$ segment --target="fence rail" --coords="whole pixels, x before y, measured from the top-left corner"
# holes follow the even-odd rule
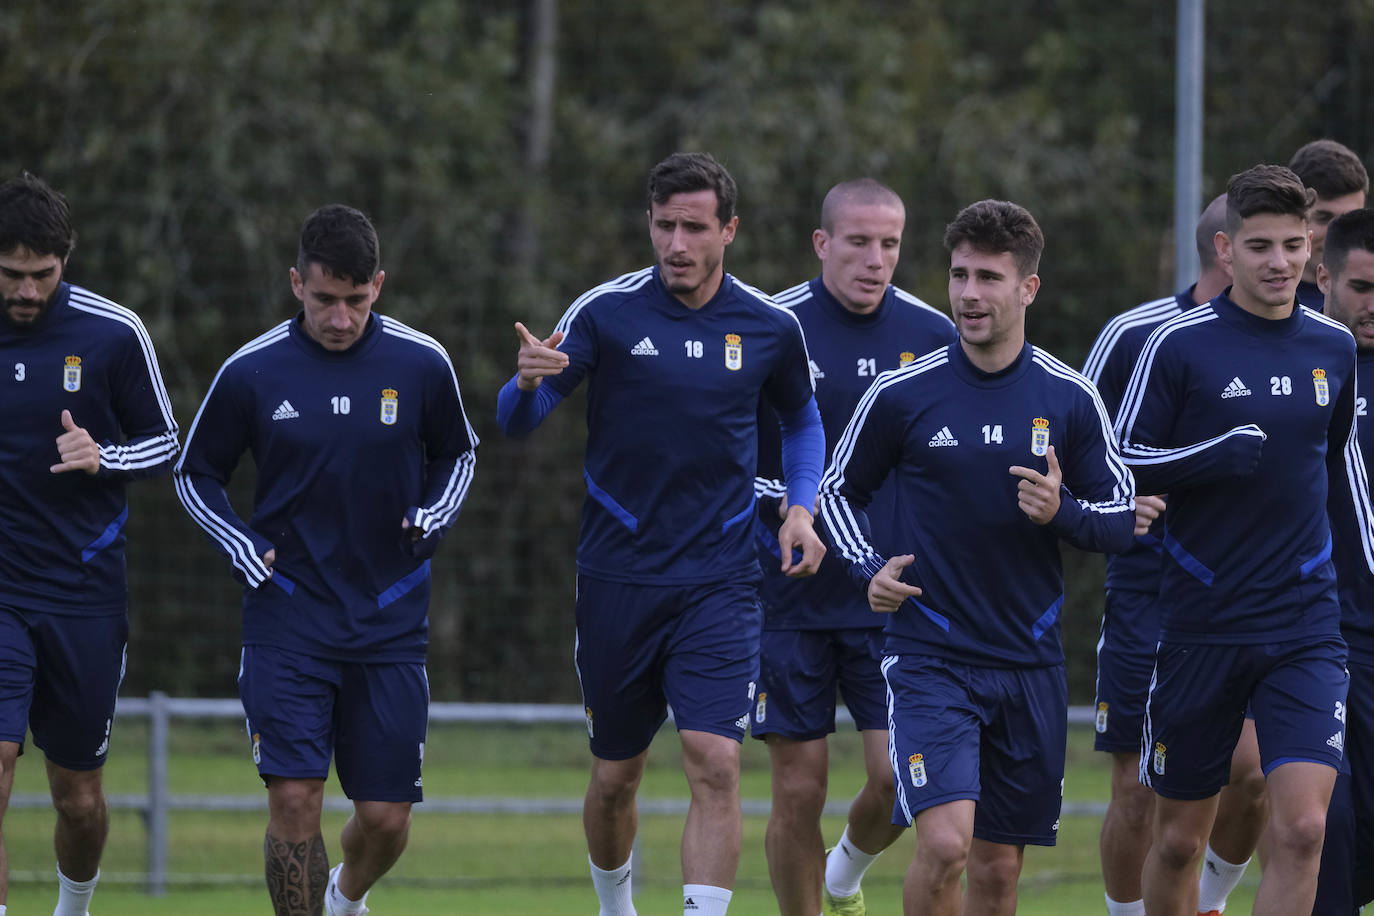
[[[168,789],[168,739],[172,719],[240,719],[245,715],[239,699],[174,698],[156,690],[145,698],[119,698],[116,716],[148,719],[148,793],[108,795],[110,808],[139,811],[146,825],[147,893],[156,896],[164,895],[168,884],[168,824],[171,811],[267,811],[266,793],[251,795],[200,795],[172,794]],[[429,722],[450,723],[521,725],[548,724],[581,725],[584,721],[583,708],[577,704],[449,703],[430,703]],[[487,797],[426,798],[419,811],[448,814],[581,814],[582,798],[538,799]],[[639,799],[640,814],[682,815],[687,811],[687,799]],[[10,808],[43,808],[52,804],[47,794],[15,794],[10,801]],[[1106,810],[1103,802],[1066,802],[1062,814],[1100,816]],[[1079,705],[1068,709],[1070,725],[1092,724],[1093,708]],[[741,804],[745,815],[767,815],[771,804],[766,800],[745,799]],[[326,811],[352,811],[352,804],[346,798],[325,796]],[[849,799],[827,802],[826,814],[843,815],[848,809]],[[846,708],[837,709],[837,723],[853,723]]]

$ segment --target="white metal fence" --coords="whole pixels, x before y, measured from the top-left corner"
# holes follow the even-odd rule
[[[151,895],[164,895],[168,881],[168,822],[171,811],[267,811],[266,794],[240,795],[172,794],[168,787],[168,740],[172,719],[243,719],[244,713],[239,699],[173,698],[155,690],[146,698],[120,698],[116,715],[123,718],[148,718],[148,786],[146,794],[121,793],[108,795],[110,808],[139,811],[145,823],[147,860],[146,887]],[[581,726],[585,715],[579,704],[431,703],[428,716],[432,723],[558,724]],[[531,799],[512,797],[427,797],[420,807],[426,812],[449,814],[581,814],[583,798]],[[688,799],[640,799],[638,804],[641,814],[686,814]],[[1105,802],[1065,802],[1062,814],[1100,816],[1105,810]],[[52,804],[47,794],[15,794],[10,801],[10,808],[42,808]],[[1069,724],[1092,724],[1092,707],[1070,707]],[[743,800],[744,814],[767,815],[770,806],[768,800]],[[326,810],[352,811],[351,802],[341,796],[325,796]],[[849,805],[848,798],[828,802],[825,813],[843,816]],[[851,723],[847,710],[839,708],[836,718],[841,724]]]

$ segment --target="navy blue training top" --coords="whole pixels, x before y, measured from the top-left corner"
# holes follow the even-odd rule
[[[1106,323],[1091,348],[1082,372],[1097,388],[1109,415],[1115,418],[1136,360],[1148,337],[1158,325],[1197,305],[1189,289],[1169,297],[1146,302],[1117,315]],[[1154,595],[1158,592],[1162,545],[1158,536],[1152,532],[1136,537],[1131,547],[1123,553],[1107,555],[1106,588],[1111,591],[1133,591]],[[1153,643],[1156,634],[1150,634],[1146,639]]]
[[[953,323],[946,315],[911,294],[889,284],[880,307],[865,315],[850,312],[830,293],[818,277],[773,296],[777,303],[795,313],[806,335],[818,405],[824,427],[827,455],[833,450],[861,398],[878,373],[912,363],[921,355],[946,345],[957,337]],[[781,573],[777,532],[781,523],[777,509],[783,492],[780,439],[772,410],[766,407],[760,423],[760,467],[756,490],[760,497],[760,509],[756,525],[756,545],[764,575],[759,592],[765,615],[765,629],[826,629],[884,626],[886,616],[874,613],[848,576],[847,566],[831,547],[815,576],[796,580]],[[892,482],[880,487],[867,511],[879,551],[887,547],[890,532],[896,529],[899,508]],[[819,526],[823,537],[830,543],[823,526]]]
[[[245,582],[243,641],[343,661],[423,662],[427,640],[430,554],[459,513],[473,475],[478,440],[464,414],[456,376],[448,354],[436,340],[374,312],[360,338],[346,351],[329,351],[308,336],[297,315],[242,347],[226,361],[214,379],[190,431],[174,476],[182,503]],[[244,451],[250,452],[258,469],[253,512],[246,524],[230,505],[224,489]],[[402,535],[403,517],[427,532],[417,545]],[[271,548],[277,552],[271,574],[260,558]]]
[[[810,506],[823,459],[805,341],[796,317],[727,273],[715,295],[699,309],[689,309],[669,292],[653,267],[602,284],[576,299],[555,327],[565,335],[558,348],[569,356],[569,366],[531,392],[520,391],[513,376],[501,390],[497,419],[508,436],[524,436],[584,379],[588,379],[585,479],[588,495],[583,507],[578,552],[578,571],[594,578],[626,583],[691,584],[759,574],[753,547],[758,412],[761,397],[816,429],[810,481],[790,481],[798,501]]]
[[[64,282],[59,285],[50,307],[33,327],[16,327],[0,318],[0,525],[0,604],[70,615],[105,615],[124,612],[127,604],[124,527],[128,514],[125,487],[129,481],[166,473],[178,452],[178,429],[150,338],[136,314],[88,290]],[[75,424],[86,429],[100,448],[100,470],[93,476],[79,470],[53,474],[49,468],[61,461],[55,440],[64,433],[61,410],[69,410]]]
[[[1350,488],[1356,466],[1362,466],[1355,434],[1355,344],[1347,328],[1300,305],[1287,318],[1272,321],[1246,312],[1229,299],[1229,289],[1218,297],[1167,322],[1153,332],[1134,369],[1116,422],[1123,453],[1144,492],[1167,492],[1161,598],[1161,637],[1173,643],[1249,644],[1338,634],[1339,625],[1328,511],[1328,489]],[[1371,517],[1367,487],[1356,486],[1352,500],[1360,519],[1351,522],[1367,531]]]
[[[864,510],[883,481],[893,477],[901,510],[890,550],[916,556],[902,579],[923,589],[922,596],[907,599],[887,623],[885,653],[929,655],[987,667],[1048,666],[1064,662],[1059,617],[1064,598],[1059,539],[1089,550],[1120,552],[1129,544],[1134,526],[1134,483],[1114,444],[1105,408],[1089,380],[1047,353],[1027,343],[1011,366],[992,374],[977,369],[956,342],[903,368],[881,374],[869,389],[837,445],[821,486],[821,512],[854,581],[864,589],[889,557],[874,548]],[[1048,471],[1047,447],[1053,445],[1063,473],[1060,510],[1048,525],[1036,525],[1019,509],[1014,465]]]

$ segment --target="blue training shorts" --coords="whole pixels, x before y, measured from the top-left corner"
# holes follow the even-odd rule
[[[1098,751],[1139,753],[1146,701],[1155,665],[1155,654],[1159,633],[1159,610],[1157,597],[1149,593],[1114,590],[1107,593],[1097,652],[1094,749]]]
[[[327,779],[331,755],[344,794],[354,801],[419,802],[423,797],[421,772],[428,715],[429,691],[424,664],[403,662],[371,664],[328,660],[266,646],[244,646],[238,680],[254,762],[265,783],[269,777]]]
[[[1249,704],[1253,711],[1263,771],[1266,775],[1282,763],[1301,761],[1323,763],[1339,770],[1343,754],[1347,687],[1346,646],[1338,636],[1316,640],[1297,640],[1257,645],[1159,644],[1155,677],[1150,690],[1141,749],[1141,781],[1163,797],[1190,800],[1212,797],[1229,781],[1232,754]]]
[[[665,718],[670,703],[678,729],[718,734],[741,741],[749,719],[757,678],[762,615],[754,582],[669,586],[616,583],[579,575],[576,609],[576,660],[592,754],[606,760],[630,759],[646,749]]]
[[[23,745],[27,729],[32,729],[35,745],[42,750],[49,761],[65,769],[86,771],[101,768],[106,760],[118,689],[125,671],[128,630],[127,614],[121,613],[94,617],[57,614],[45,611],[25,611],[0,604],[0,739]]]
[[[922,810],[961,799],[975,799],[974,837],[998,844],[1052,846],[1056,842],[1062,799],[1067,733],[1067,685],[1064,665],[1039,668],[1005,669],[966,665],[928,656],[887,656],[881,665],[889,687],[891,727],[889,745],[897,792],[892,823],[909,827]]]
[[[824,630],[763,630],[759,680],[750,734],[759,739],[771,734],[798,741],[820,739],[835,731],[836,696],[839,691],[859,730],[887,729],[887,688],[880,669],[883,628],[877,627]]]

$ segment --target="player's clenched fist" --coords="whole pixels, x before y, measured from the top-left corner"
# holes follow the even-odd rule
[[[543,377],[560,374],[569,364],[568,355],[556,349],[564,338],[564,333],[556,331],[548,338],[542,341],[533,335],[522,323],[517,321],[514,326],[520,342],[517,358],[517,387],[525,391],[533,391],[538,387]]]

